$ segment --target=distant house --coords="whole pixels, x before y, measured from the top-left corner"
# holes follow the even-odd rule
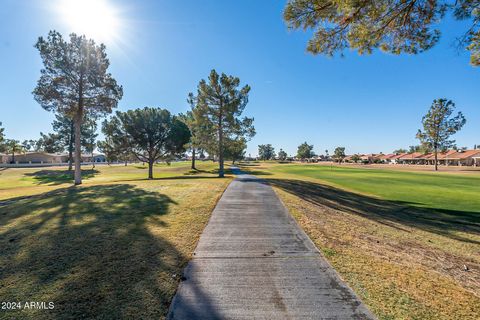
[[[404,156],[408,154],[406,153],[399,153],[401,154],[397,154],[389,158],[390,162],[390,163],[394,164],[398,164],[400,163],[400,159]]]
[[[319,157],[315,155],[315,156],[312,157],[304,160],[308,161],[307,162],[315,163],[320,161],[320,158]]]
[[[480,150],[464,150],[466,151],[458,150],[449,150],[449,151],[437,153],[437,160],[439,165],[454,166],[480,166]],[[393,163],[403,164],[420,165],[435,165],[435,153],[428,153],[424,154],[417,152],[414,153],[410,153],[397,155],[388,159]]]
[[[68,155],[59,153],[30,152],[25,153],[15,154],[14,159],[12,155],[7,155],[2,157],[2,163],[12,163],[13,161],[17,164],[40,164],[59,163],[63,163],[68,161]]]
[[[375,163],[377,159],[378,159],[380,155],[378,154],[365,154],[360,156],[360,161],[363,163]]]
[[[447,165],[451,164],[450,157],[458,151],[455,150],[449,150],[445,152],[441,152],[437,153],[437,160],[439,164]],[[435,154],[433,153],[431,153],[428,159],[428,164],[432,164],[433,165],[435,161]]]
[[[429,161],[431,157],[431,153],[425,153],[415,152],[401,158],[404,162],[406,164],[418,165],[422,165],[429,164]]]
[[[480,165],[480,154],[478,154],[473,156],[472,155],[473,162],[474,160],[474,165],[475,167],[479,167]]]
[[[15,164],[30,164],[39,165],[46,164],[44,165],[53,164],[61,164],[68,163],[68,153],[56,153],[34,152],[27,152],[25,153],[15,154],[14,160],[12,155],[0,154],[0,163],[6,164],[10,164],[14,161]],[[93,154],[82,154],[82,162],[94,162],[99,163],[106,162],[106,157],[102,154],[95,153]]]
[[[382,163],[392,163],[392,158],[396,156],[396,154],[381,154],[378,156],[378,160]]]
[[[382,155],[384,154],[356,154],[352,155],[348,155],[342,160],[347,163],[353,163],[358,162],[366,164],[369,163],[376,163],[381,162],[380,160]],[[355,158],[357,158],[357,161],[355,161]]]
[[[92,162],[101,163],[106,162],[106,158],[105,155],[96,153],[92,154],[94,155],[88,154],[82,154],[82,162]]]
[[[355,155],[348,155],[342,160],[347,163],[351,163],[355,161],[352,160],[352,157]]]
[[[397,160],[398,163],[403,164],[417,164],[424,154],[423,154],[419,152],[415,152],[413,153],[408,153],[404,154],[400,157]]]
[[[10,158],[9,159],[9,155],[1,153],[0,154],[0,163],[8,163]]]
[[[328,161],[328,160],[327,156],[323,155],[319,155],[317,156],[316,157],[316,158],[318,162],[323,161]]]
[[[469,166],[477,165],[478,161],[480,157],[480,150],[468,150],[462,151],[460,150],[445,157],[445,164],[448,165]]]

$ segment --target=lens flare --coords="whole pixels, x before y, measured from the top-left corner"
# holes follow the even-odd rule
[[[121,26],[119,12],[108,0],[60,0],[57,7],[58,12],[62,20],[67,27],[69,33],[72,32],[79,34],[83,34],[99,42],[112,42],[119,36]]]

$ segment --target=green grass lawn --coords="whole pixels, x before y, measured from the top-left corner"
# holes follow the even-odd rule
[[[381,319],[476,319],[480,313],[480,172],[460,173],[443,173],[336,166],[266,163],[261,162],[242,167],[264,178],[271,184],[298,222],[339,273],[377,316]]]
[[[199,171],[191,171],[188,163],[174,163],[170,166],[160,165],[155,167],[155,180],[147,180],[147,169],[140,165],[118,166],[99,166],[94,170],[86,166],[84,185],[72,187],[72,176],[62,168],[8,169],[0,171],[0,300],[14,302],[39,301],[54,302],[55,310],[0,311],[0,318],[10,319],[95,318],[109,319],[128,318],[163,318],[180,280],[182,271],[189,259],[217,201],[232,178],[218,179],[215,174],[215,164],[208,162],[198,162]]]
[[[274,172],[288,173],[322,180],[336,186],[357,192],[377,196],[387,200],[404,202],[421,207],[461,211],[470,211],[480,213],[480,174],[419,172],[378,169],[366,169],[349,167],[313,165],[283,165],[275,167]]]

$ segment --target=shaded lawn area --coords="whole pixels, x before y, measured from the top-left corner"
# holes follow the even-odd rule
[[[27,172],[23,175],[28,178],[32,176],[32,182],[39,184],[54,185],[58,185],[67,183],[71,183],[74,179],[74,175],[73,171],[60,170],[56,169],[44,169],[36,171]],[[97,169],[82,169],[82,179],[90,179],[96,175],[100,173]]]
[[[2,301],[51,301],[55,303],[55,310],[1,311],[0,318],[26,318],[37,319],[66,318],[74,319],[85,318],[164,318],[181,277],[181,273],[192,253],[214,206],[231,179],[216,179],[207,169],[193,178],[191,173],[182,178],[189,170],[187,165],[175,167],[170,179],[146,180],[133,180],[130,174],[129,181],[102,183],[95,182],[93,177],[82,186],[74,187],[54,183],[50,186],[55,190],[0,199],[0,295]],[[123,170],[130,170],[119,166],[116,170],[121,177]],[[100,176],[105,175],[104,169],[98,168]],[[33,191],[28,187],[19,187],[28,192]],[[111,179],[119,179],[112,175]]]
[[[255,166],[254,170],[270,173],[262,176],[276,191],[295,218],[339,273],[377,316],[381,319],[477,319],[480,312],[480,208],[478,200],[480,193],[480,175],[438,174],[396,171],[342,168],[333,168],[311,165],[281,165],[268,163]]]

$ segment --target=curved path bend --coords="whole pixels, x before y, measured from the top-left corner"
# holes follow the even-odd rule
[[[237,171],[238,176],[227,188],[213,212],[209,222],[201,237],[193,257],[184,272],[184,280],[180,285],[170,307],[168,319],[374,319],[374,317],[354,293],[339,277],[333,268],[328,264],[308,237],[296,223],[270,186],[265,181],[250,175],[244,175]]]

